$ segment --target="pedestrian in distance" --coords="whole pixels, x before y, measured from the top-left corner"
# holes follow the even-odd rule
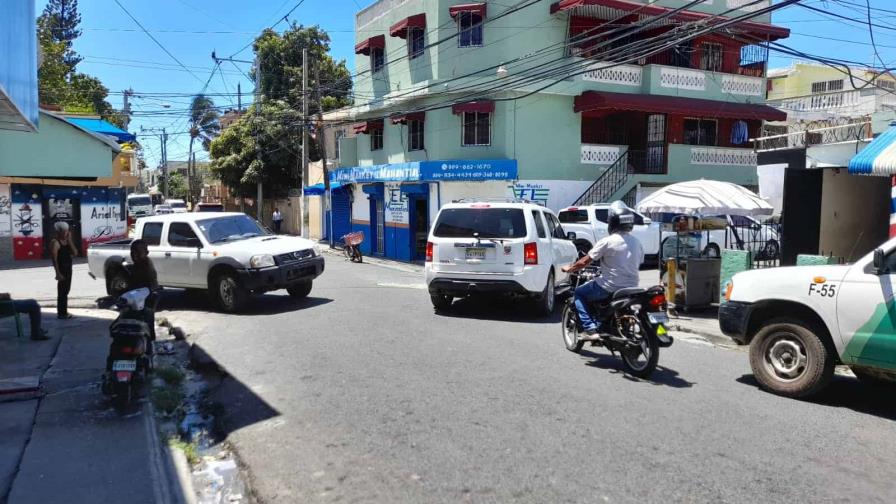
[[[0,293],[0,301],[7,301],[11,302],[15,311],[29,316],[31,333],[31,339],[38,341],[49,339],[47,331],[41,327],[41,308],[35,299],[25,299],[13,300],[9,293]]]
[[[279,208],[275,208],[272,217],[273,224],[275,233],[280,235],[281,231],[282,220],[282,215]]]
[[[69,226],[66,222],[59,221],[54,224],[55,235],[51,242],[50,247],[57,283],[57,318],[62,319],[70,319],[74,317],[68,313],[68,296],[71,288],[72,274],[72,260],[78,253],[71,238]]]

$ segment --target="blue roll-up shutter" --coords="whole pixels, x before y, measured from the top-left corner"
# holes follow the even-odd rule
[[[341,237],[352,231],[351,220],[351,211],[350,192],[345,190],[340,190],[331,192],[331,204],[333,220],[332,224],[333,228],[333,237],[334,242],[341,243]]]

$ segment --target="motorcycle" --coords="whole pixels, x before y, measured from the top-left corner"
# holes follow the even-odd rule
[[[111,396],[114,408],[123,413],[130,409],[140,387],[146,383],[146,378],[153,368],[151,332],[146,319],[146,310],[151,309],[154,295],[149,289],[142,288],[126,292],[117,298],[109,296],[98,301],[99,307],[116,309],[120,313],[110,326],[111,342],[101,389],[105,395]]]
[[[598,339],[592,341],[592,345],[605,347],[614,355],[618,352],[622,359],[623,368],[626,373],[639,378],[648,378],[657,367],[660,348],[672,346],[673,339],[667,332],[664,324],[668,323],[667,306],[663,286],[654,286],[646,289],[640,288],[619,289],[610,298],[592,303],[588,307],[589,311],[600,324],[600,333]],[[574,303],[574,298],[571,294],[564,303],[561,319],[564,343],[569,351],[579,353],[585,342],[581,339],[583,331],[579,315]],[[591,266],[571,275],[574,288],[570,291],[599,276],[599,267]]]
[[[345,234],[342,238],[344,242],[343,253],[345,254],[346,258],[353,262],[361,263],[364,260],[360,249],[360,245],[363,241],[364,235],[362,231]]]

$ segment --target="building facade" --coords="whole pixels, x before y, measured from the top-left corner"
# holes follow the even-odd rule
[[[706,178],[756,186],[756,157],[747,140],[758,135],[763,120],[783,120],[786,114],[765,105],[767,41],[787,37],[789,30],[771,25],[768,13],[688,41],[673,40],[676,28],[694,21],[719,22],[719,15],[740,16],[765,5],[737,0],[706,1],[689,11],[676,11],[685,1],[566,0],[518,5],[496,2],[464,3],[453,0],[381,0],[356,14],[356,106],[329,116],[349,117],[355,124],[341,129],[338,151],[339,167],[330,178],[342,188],[333,195],[334,225],[345,220],[338,210],[350,203],[351,229],[365,231],[364,251],[407,260],[421,259],[429,224],[442,203],[466,197],[515,197],[542,202],[552,208],[620,199],[633,203],[656,188],[677,181]],[[671,43],[657,48],[656,40],[667,36]]]
[[[45,258],[54,223],[58,221],[67,222],[80,252],[85,253],[90,244],[126,236],[125,195],[129,186],[136,185],[137,178],[130,173],[136,163],[133,150],[123,149],[113,137],[97,134],[50,112],[40,111],[40,128],[36,133],[25,134],[15,131],[0,131],[0,261]]]

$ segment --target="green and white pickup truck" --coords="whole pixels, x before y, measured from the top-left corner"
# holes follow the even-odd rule
[[[896,376],[896,252],[896,239],[892,239],[870,254],[851,265],[786,267],[754,270],[735,275],[727,288],[726,301],[719,308],[720,329],[741,344],[750,344],[750,363],[755,376],[762,387],[774,393],[792,397],[806,397],[819,391],[830,381],[836,364],[848,365],[860,380],[877,383],[889,381]]]

